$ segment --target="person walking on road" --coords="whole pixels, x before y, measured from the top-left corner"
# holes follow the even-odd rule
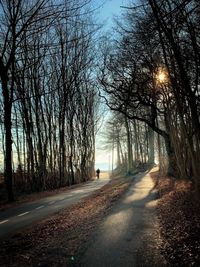
[[[96,171],[96,176],[98,180],[100,176],[100,170],[99,167]]]

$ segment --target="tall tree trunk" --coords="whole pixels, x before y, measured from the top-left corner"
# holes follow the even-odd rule
[[[130,134],[129,123],[127,117],[125,117],[125,125],[127,137],[127,147],[128,157],[127,161],[128,159],[127,166],[127,171],[129,174],[132,168],[132,163],[133,159],[132,154],[132,149],[131,138]]]
[[[120,167],[121,166],[121,162],[120,147],[120,142],[119,133],[118,131],[117,138],[117,167]]]
[[[177,166],[176,162],[174,149],[172,145],[172,143],[169,136],[168,135],[164,135],[166,136],[163,136],[165,141],[166,150],[168,157],[168,167],[167,174],[171,176],[175,176],[176,174],[176,164]]]
[[[5,159],[4,174],[7,188],[8,200],[10,201],[14,201],[13,187],[13,183],[12,164],[12,134],[11,130],[12,126],[11,117],[12,103],[9,98],[8,88],[7,79],[2,79],[2,85],[4,100],[4,117],[5,137],[5,144],[6,142],[5,151]]]
[[[135,137],[134,135],[135,152],[135,162],[139,160],[139,154],[138,139],[138,133],[137,129],[136,120],[133,120],[134,132]]]
[[[148,125],[148,138],[149,142],[147,143],[149,143],[148,156],[148,163],[150,164],[154,164],[155,157],[154,152],[154,132]]]

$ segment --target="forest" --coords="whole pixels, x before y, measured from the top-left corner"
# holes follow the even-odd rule
[[[116,21],[116,38],[112,41],[109,36],[104,37],[104,43],[102,51],[102,64],[99,70],[98,78],[104,92],[102,96],[107,104],[113,112],[113,137],[111,129],[110,136],[114,138],[117,150],[119,165],[124,157],[120,151],[124,133],[125,137],[128,166],[128,172],[138,161],[143,163],[155,161],[154,150],[156,151],[160,167],[164,172],[171,176],[184,178],[192,180],[198,193],[200,188],[199,179],[200,172],[199,157],[200,126],[199,115],[200,109],[199,64],[200,54],[199,39],[200,31],[199,24],[200,6],[199,1],[158,1],[142,1],[138,6],[122,7],[125,11],[121,20]]]
[[[88,1],[51,1],[47,0],[31,1],[0,1],[1,38],[0,45],[1,107],[1,152],[4,156],[4,174],[9,200],[14,200],[14,192],[33,191],[51,189],[85,181],[89,179],[93,173],[94,167],[94,155],[95,133],[98,105],[97,94],[93,77],[93,69],[95,62],[95,56],[94,41],[97,28],[90,18],[91,11],[88,5]]]
[[[168,0],[164,1],[150,0],[135,1],[126,6],[121,6],[122,16],[115,19],[115,34],[102,34],[101,23],[95,23],[94,15],[98,7],[91,5],[92,1],[54,0],[16,1],[6,0],[0,2],[0,12],[1,30],[0,49],[1,107],[0,111],[1,135],[1,153],[4,159],[4,173],[1,178],[5,181],[9,201],[14,200],[14,192],[45,190],[82,182],[92,178],[94,173],[95,155],[95,139],[98,127],[102,102],[108,106],[112,113],[112,118],[106,125],[106,138],[107,146],[115,150],[117,154],[116,167],[130,173],[141,164],[153,164],[156,160],[162,172],[174,177],[186,178],[193,182],[197,193],[200,189],[200,119],[200,89],[199,85],[200,73],[200,4],[198,0]]]

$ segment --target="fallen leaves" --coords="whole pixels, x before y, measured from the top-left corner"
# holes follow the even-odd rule
[[[193,188],[192,182],[187,180],[176,180],[170,177],[160,177],[154,173],[153,178],[159,193],[160,198],[158,204],[158,211],[162,241],[161,250],[171,266],[200,266],[200,212],[199,214],[200,206],[200,200],[196,198]]]

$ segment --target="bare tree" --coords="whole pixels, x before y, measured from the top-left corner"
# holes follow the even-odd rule
[[[56,2],[48,0],[36,0],[34,1],[0,1],[1,9],[0,18],[2,22],[1,29],[2,36],[0,46],[0,66],[1,84],[4,107],[3,121],[5,130],[5,177],[7,184],[8,196],[9,200],[13,200],[12,157],[12,141],[15,145],[14,149],[18,156],[16,160],[24,177],[25,188],[33,190],[41,190],[78,182],[89,179],[94,167],[94,151],[95,143],[94,134],[95,122],[94,111],[96,103],[96,94],[94,83],[91,78],[94,59],[93,37],[98,29],[92,22],[92,11],[89,7],[90,1],[75,1],[71,0]]]

